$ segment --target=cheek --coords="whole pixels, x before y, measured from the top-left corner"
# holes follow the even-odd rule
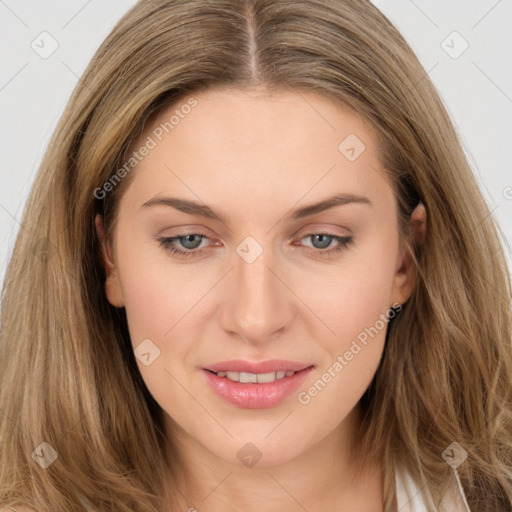
[[[122,279],[128,325],[131,341],[142,378],[153,397],[164,410],[173,410],[178,416],[187,415],[188,395],[183,393],[180,384],[188,381],[186,359],[194,346],[194,342],[198,337],[193,325],[201,306],[201,299],[205,294],[209,286],[209,280],[203,276],[198,278],[196,270],[195,277],[184,265],[171,270],[167,264],[165,268],[156,262],[152,265],[135,259],[126,259]]]
[[[335,428],[359,401],[370,384],[379,365],[384,348],[387,329],[389,324],[391,291],[396,262],[398,238],[389,241],[385,239],[375,242],[370,250],[360,252],[338,268],[326,278],[317,279],[311,295],[311,307],[331,330],[321,337],[316,337],[317,342],[322,345],[323,355],[314,378],[297,392],[297,401],[309,418],[322,418],[322,422],[315,427],[319,436]]]
[[[210,280],[197,266],[176,263],[166,257],[164,250],[157,247],[157,242],[146,242],[134,247],[126,245],[122,253],[122,243],[119,250],[118,268],[132,342],[135,347],[144,339],[149,338],[164,342],[172,337],[174,332],[187,322],[189,313],[207,292]]]
[[[302,289],[303,295],[307,290],[308,305],[324,322],[330,328],[332,336],[327,336],[337,348],[355,338],[366,329],[372,327],[382,315],[390,310],[398,247],[398,238],[391,233],[389,237],[382,237],[373,241],[362,250],[348,252],[338,265],[334,266],[325,274],[318,273],[308,280],[308,285]]]

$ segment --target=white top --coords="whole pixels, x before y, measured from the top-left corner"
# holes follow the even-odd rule
[[[426,503],[430,502],[434,508],[433,509],[439,512],[471,512],[456,469],[452,470],[453,480],[452,485],[449,491],[444,495],[439,508],[435,508],[430,492],[426,489],[424,493],[412,478],[408,472],[396,470],[397,505],[400,512],[427,512]]]

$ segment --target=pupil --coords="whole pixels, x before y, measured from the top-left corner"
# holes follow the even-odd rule
[[[185,240],[185,244],[186,248],[193,249],[197,247],[200,243],[201,242],[201,238],[198,236],[194,234],[191,234],[184,237],[183,237]],[[192,247],[186,245],[191,240],[188,239],[192,239]],[[198,238],[194,246],[194,238]]]
[[[313,236],[320,238],[320,242],[321,246],[320,248],[324,248],[329,246],[329,241],[330,243],[331,236],[327,235],[323,235],[322,234]],[[326,239],[325,240],[322,246],[322,238]]]

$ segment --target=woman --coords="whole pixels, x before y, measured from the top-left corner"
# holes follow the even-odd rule
[[[35,510],[197,511],[262,510],[406,510],[511,510],[511,283],[497,232],[439,96],[410,48],[386,18],[369,1],[142,1],[127,13],[98,50],[70,100],[37,176],[5,281],[1,337],[0,504]]]

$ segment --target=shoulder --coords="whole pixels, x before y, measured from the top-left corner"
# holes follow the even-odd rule
[[[426,503],[429,502],[433,505],[432,497],[428,491],[420,488],[407,471],[396,469],[396,488],[398,509],[402,512],[427,512]],[[449,490],[444,496],[440,505],[439,512],[470,512],[463,489],[458,478],[458,474],[454,471]]]

